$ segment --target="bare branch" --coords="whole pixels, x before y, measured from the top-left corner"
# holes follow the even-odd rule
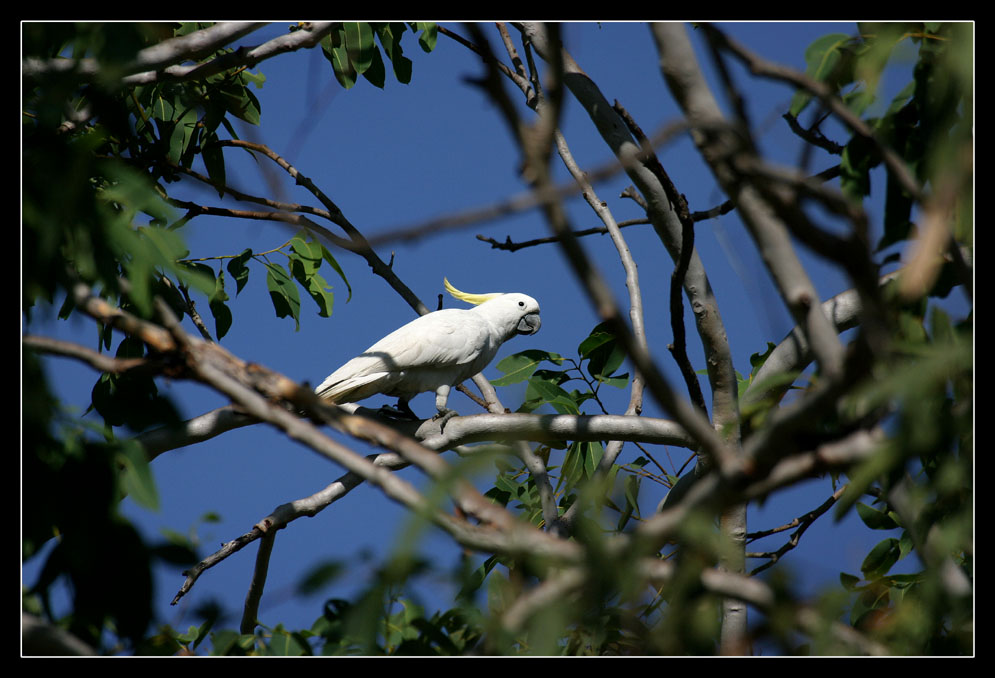
[[[682,227],[666,192],[656,176],[641,160],[642,149],[634,141],[625,124],[593,82],[568,53],[564,53],[564,83],[585,109],[603,139],[626,169],[627,174],[647,201],[648,215],[656,232],[674,260],[679,260]],[[738,411],[736,403],[737,382],[727,338],[716,301],[702,263],[696,251],[692,251],[684,281],[684,288],[695,316],[698,332],[703,344],[713,399],[712,410],[715,428],[727,432],[731,440],[738,438]],[[525,23],[519,28],[548,62],[551,50],[539,25]]]
[[[809,145],[821,148],[834,155],[841,155],[845,147],[838,144],[827,138],[817,129],[805,129],[799,123],[796,117],[789,113],[785,113],[782,117],[787,123],[791,131],[807,142]]]
[[[693,125],[692,137],[725,192],[732,197],[742,218],[796,323],[803,327],[826,379],[839,379],[842,371],[843,350],[836,333],[821,312],[815,288],[795,252],[786,225],[777,218],[751,185],[741,181],[730,160],[738,154],[749,153],[733,130],[720,131],[725,124],[725,118],[700,70],[684,27],[677,24],[653,24],[652,31],[660,56],[661,71],[672,92]]]
[[[516,243],[511,240],[509,235],[504,243],[489,237],[478,234],[476,239],[490,244],[493,249],[499,249],[512,252],[526,248],[546,244],[554,244],[560,242],[562,238],[557,235],[549,236]],[[584,237],[590,235],[603,235],[611,233],[607,226],[577,230],[573,232],[573,237]],[[646,218],[639,218],[617,222],[616,225],[619,229],[634,225],[649,224],[650,220]]]
[[[623,120],[641,146],[643,162],[657,178],[666,193],[681,224],[681,241],[671,278],[670,295],[671,326],[673,334],[673,341],[668,347],[680,369],[692,402],[707,416],[708,412],[697,376],[687,356],[683,301],[681,291],[694,247],[694,223],[690,215],[686,199],[679,193],[654,152],[642,130],[629,113],[616,99],[613,107]]]
[[[82,346],[74,343],[36,335],[23,335],[22,340],[24,346],[35,350],[39,352],[73,358],[88,364],[99,371],[114,374],[120,374],[131,371],[144,370],[155,373],[162,370],[164,363],[160,360],[145,358],[116,358]]]
[[[24,656],[97,656],[96,650],[59,625],[47,623],[35,615],[22,611],[21,616],[21,648]]]
[[[332,22],[304,23],[294,30],[255,47],[243,47],[201,63],[190,65],[178,65],[178,61],[197,58],[201,54],[213,52],[235,39],[255,30],[264,24],[219,24],[203,31],[214,31],[206,40],[196,34],[173,39],[179,41],[188,40],[164,49],[161,44],[150,48],[151,54],[139,53],[139,57],[125,68],[127,75],[119,80],[123,86],[141,85],[165,81],[183,81],[201,79],[229,70],[253,66],[262,61],[286,53],[315,46],[334,27]],[[91,59],[55,59],[47,61],[30,58],[22,61],[22,70],[26,79],[35,80],[55,74],[72,72],[82,82],[92,81],[102,74],[98,63]],[[149,69],[149,65],[159,62],[175,64],[162,68]]]
[[[836,502],[846,489],[847,485],[842,485],[824,502],[818,507],[792,520],[791,522],[777,528],[747,535],[747,540],[750,541],[771,535],[792,528],[797,528],[791,535],[788,541],[775,551],[766,553],[746,554],[747,558],[766,558],[767,562],[753,569],[749,574],[753,576],[775,565],[789,551],[797,547],[803,534],[817,519],[828,511]]]
[[[239,140],[226,140],[218,143],[225,146],[239,147],[262,154],[287,172],[297,184],[303,186],[325,206],[326,212],[312,212],[328,219],[343,229],[349,240],[336,236],[304,216],[283,211],[265,212],[247,212],[232,210],[223,211],[219,208],[202,208],[205,213],[281,221],[307,229],[319,237],[337,246],[360,255],[365,259],[375,274],[383,278],[419,314],[428,313],[430,309],[400,280],[391,267],[379,257],[365,237],[345,216],[336,204],[306,176],[284,158],[264,144]]]
[[[165,452],[208,440],[228,431],[250,425],[259,424],[258,420],[229,405],[211,411],[184,422],[176,426],[164,427],[140,434],[134,439],[143,445],[149,460],[154,459]]]
[[[163,70],[183,61],[200,59],[224,47],[229,43],[263,27],[267,23],[225,22],[185,35],[165,40],[138,52],[131,61],[117,67],[121,75],[132,75],[143,71],[152,72]],[[93,58],[75,59],[62,58],[47,60],[26,57],[22,65],[23,76],[28,79],[39,79],[51,74],[70,73],[87,81],[94,79],[100,74],[100,63]]]
[[[252,634],[257,624],[258,611],[263,592],[268,571],[269,563],[275,541],[276,531],[271,531],[263,534],[260,540],[251,582],[243,608],[243,613],[240,625],[240,631],[244,634]]]

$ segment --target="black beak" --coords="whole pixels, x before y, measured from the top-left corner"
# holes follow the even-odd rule
[[[518,334],[534,334],[540,329],[541,323],[540,316],[536,313],[530,313],[521,318],[519,322],[516,330]]]

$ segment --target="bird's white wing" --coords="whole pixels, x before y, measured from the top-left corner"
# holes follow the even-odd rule
[[[487,323],[467,311],[459,309],[448,309],[421,316],[388,335],[328,376],[316,390],[318,396],[337,402],[358,401],[377,393],[407,392],[412,394],[435,388],[444,383],[450,384],[467,378],[466,370],[473,370],[475,363],[492,340]]]

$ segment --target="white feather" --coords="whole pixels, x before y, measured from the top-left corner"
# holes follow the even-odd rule
[[[516,334],[532,334],[539,330],[539,303],[528,295],[513,293],[497,295],[470,309],[445,309],[421,316],[391,333],[329,375],[315,390],[318,396],[335,403],[356,402],[377,394],[398,397],[403,404],[419,393],[435,390],[437,410],[445,411],[449,388],[479,373],[493,360],[502,344]]]

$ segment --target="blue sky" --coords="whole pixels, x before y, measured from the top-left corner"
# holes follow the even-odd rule
[[[267,82],[256,93],[263,110],[259,128],[239,127],[240,137],[269,145],[315,182],[368,237],[428,219],[501,201],[526,189],[517,172],[520,157],[506,127],[482,92],[463,81],[482,72],[480,59],[442,35],[433,54],[423,54],[409,32],[402,43],[414,66],[409,86],[390,78],[382,91],[362,80],[348,92],[339,86],[319,49],[284,55],[258,65]],[[314,493],[341,475],[342,470],[265,426],[254,426],[163,455],[152,464],[163,504],[156,514],[125,501],[122,509],[153,542],[164,528],[185,532],[210,510],[222,521],[197,526],[204,554],[245,531],[279,504]],[[407,243],[390,243],[377,248],[383,260],[394,256],[394,271],[431,307],[446,275],[459,289],[476,292],[517,291],[536,297],[542,306],[542,331],[507,343],[498,357],[534,347],[571,355],[598,320],[559,251],[551,245],[511,253],[492,249],[474,236],[525,240],[549,234],[540,212],[532,211]],[[305,298],[300,329],[273,314],[260,265],[253,267],[248,287],[230,303],[235,321],[221,345],[238,356],[315,385],[339,365],[415,315],[409,307],[355,255],[335,252],[353,288],[348,304],[345,285],[328,269],[323,273],[336,292],[333,316],[323,319]],[[345,562],[348,573],[324,595],[346,595],[365,584],[378,559],[409,525],[405,511],[368,486],[359,488],[315,518],[297,521],[277,537],[260,618],[265,623],[307,628],[321,612],[322,596],[301,600],[287,594],[310,567],[323,558]],[[697,224],[695,241],[715,289],[738,371],[749,373],[749,355],[782,338],[792,326],[735,214]],[[565,27],[566,47],[611,102],[616,98],[648,133],[680,116],[661,76],[648,27],[641,23],[572,23]],[[808,593],[837,584],[839,571],[854,573],[873,544],[888,535],[856,529],[853,515],[835,525],[828,515],[811,528],[783,563]],[[213,598],[238,615],[251,574],[255,550],[253,545],[205,574],[177,608],[168,605],[184,578],[176,571],[159,571],[156,609],[161,621],[182,629],[198,621],[189,610]],[[665,347],[671,340],[667,300],[672,262],[648,225],[623,230],[639,266],[650,342],[661,366],[676,384],[680,377]],[[236,254],[248,246],[259,253],[282,245],[293,233],[271,222],[198,217],[183,229],[193,258]],[[762,151],[775,162],[796,163],[802,147],[780,118],[793,92],[785,86],[750,78],[737,66],[732,70],[748,101]],[[854,33],[855,24],[740,23],[723,25],[728,33],[766,58],[804,70],[804,50],[816,37],[833,32]],[[659,158],[693,210],[708,209],[725,199],[689,141],[682,139],[660,150]],[[244,191],[317,206],[316,201],[273,164],[227,149],[228,181]],[[750,507],[749,530],[775,527],[821,504],[832,491],[828,480],[809,482],[775,496],[762,508]],[[601,166],[612,157],[581,108],[568,97],[562,128],[575,158],[584,167]],[[85,410],[96,373],[64,358],[45,361],[51,384],[66,404]],[[197,384],[162,381],[160,385],[188,418],[225,404],[221,396]],[[95,346],[97,334],[92,322],[79,318],[57,322],[38,310],[28,330]],[[623,273],[608,237],[585,238],[584,246],[623,303],[626,299]],[[618,221],[642,216],[633,201],[617,197],[628,184],[623,176],[595,187]],[[846,281],[815,258],[802,253],[823,299],[846,289]],[[426,534],[424,552],[443,574],[455,566],[457,552],[445,536]],[[567,202],[574,228],[600,225],[578,197]],[[431,575],[420,582],[425,601],[445,609],[449,602]],[[199,189],[185,195],[210,205],[239,207],[232,199]],[[655,448],[654,457],[671,468],[687,459],[686,450]],[[279,22],[241,42],[252,46],[286,30]],[[689,319],[689,355],[697,370],[705,366]],[[479,411],[465,396],[454,392],[449,406],[467,414]],[[412,408],[426,417],[434,409],[430,394],[413,399]],[[644,482],[645,511],[655,506],[663,491]],[[499,389],[504,404],[515,408],[521,399],[521,388]],[[606,394],[614,411],[623,411],[628,391]],[[832,166],[838,159],[816,152],[812,172]],[[713,72],[699,36],[692,35],[703,67]],[[908,81],[902,74],[884,81],[892,92]],[[24,581],[32,584],[39,562],[25,566]],[[632,461],[640,452],[628,445],[619,460]],[[667,416],[647,399],[645,415]],[[831,139],[846,141],[838,127],[825,127]],[[880,204],[868,207],[873,224],[880,220]],[[496,361],[484,373],[497,378]],[[497,32],[485,27],[497,49]],[[404,476],[417,481],[418,472],[408,469]],[[764,543],[776,549],[785,537]],[[369,450],[344,439],[363,455]],[[567,175],[554,161],[560,180]]]

